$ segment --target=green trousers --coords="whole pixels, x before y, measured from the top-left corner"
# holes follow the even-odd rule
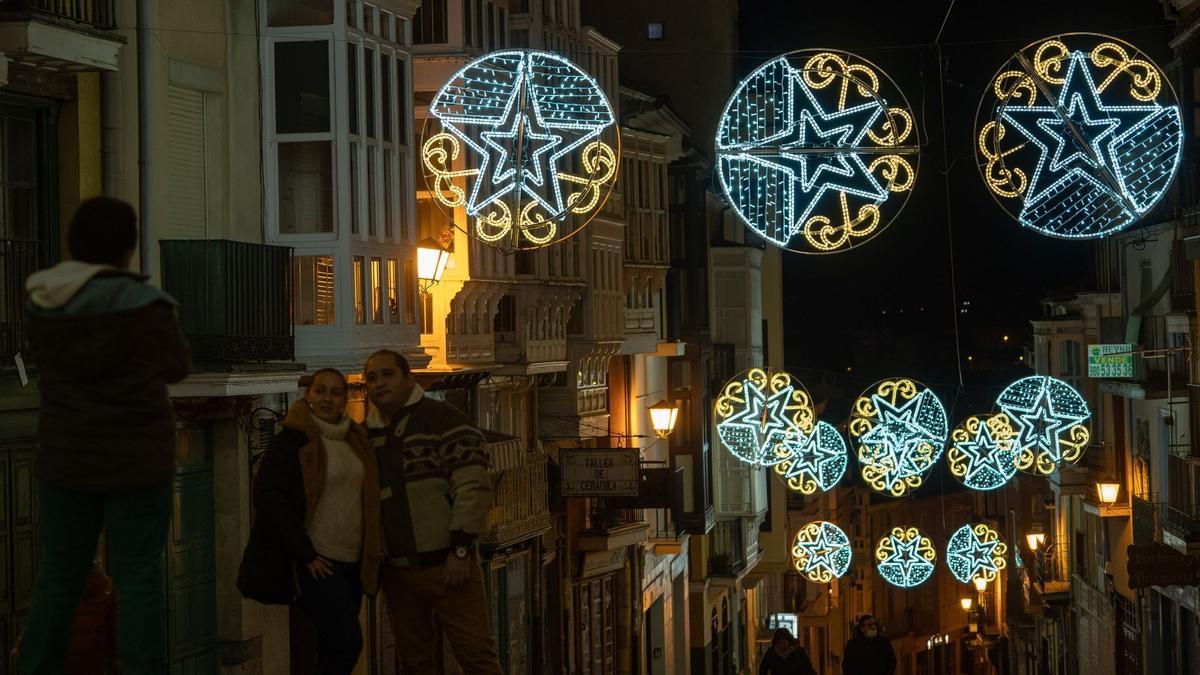
[[[117,639],[124,675],[158,675],[166,673],[164,548],[171,514],[171,491],[170,487],[134,492],[108,493],[71,491],[40,481],[39,486],[39,563],[32,604],[21,639],[17,670],[21,675],[62,674],[71,641],[75,613],[85,587],[102,528],[107,536],[108,571],[114,582],[117,607]]]

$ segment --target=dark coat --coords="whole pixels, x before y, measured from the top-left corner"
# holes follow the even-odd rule
[[[283,430],[273,438],[254,479],[254,498],[255,518],[239,570],[237,585],[243,596],[267,604],[290,604],[299,597],[298,567],[314,560],[317,554],[306,532],[325,480],[326,451],[306,401],[301,399],[293,405],[283,423]],[[363,465],[363,547],[360,558],[362,586],[369,595],[377,592],[380,559],[379,483],[374,450],[368,442],[365,429],[353,422],[346,440]]]
[[[896,668],[896,657],[890,640],[881,634],[873,638],[866,637],[856,628],[854,637],[846,644],[842,667],[843,675],[894,675]]]
[[[166,385],[182,380],[190,372],[189,351],[176,316],[173,299],[145,283],[145,277],[116,271],[95,274],[65,306],[48,308],[29,302],[30,338],[38,370],[41,399],[39,414],[39,445],[35,468],[38,478],[67,489],[108,492],[169,487],[174,477],[175,420]],[[52,276],[53,268],[37,274]]]
[[[760,664],[759,675],[817,675],[805,648],[797,646],[786,657],[780,657],[775,651],[773,647],[769,647],[762,659]]]

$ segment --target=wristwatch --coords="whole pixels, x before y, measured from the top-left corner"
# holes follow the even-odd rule
[[[466,559],[470,553],[469,549],[465,546],[460,545],[453,548],[453,552],[455,556],[459,559]]]

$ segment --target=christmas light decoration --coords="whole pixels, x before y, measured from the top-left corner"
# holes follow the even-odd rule
[[[881,576],[890,583],[901,588],[911,588],[919,585],[928,579],[933,573],[937,554],[932,541],[915,527],[906,528],[896,527],[891,530],[889,534],[880,539],[875,549],[876,567]]]
[[[923,385],[911,379],[893,379],[880,382],[866,391],[855,401],[849,427],[864,481],[875,490],[898,497],[920,487],[926,474],[941,456],[947,439],[948,425],[946,413],[939,399]]]
[[[1001,541],[997,532],[984,524],[963,525],[953,534],[947,546],[947,563],[955,578],[965,584],[973,583],[975,579],[979,578],[989,582],[995,579],[998,573],[1006,566],[1005,555],[1008,547]]]
[[[619,143],[613,111],[598,82],[567,59],[554,53],[525,50],[505,50],[489,53],[467,64],[450,78],[432,99],[421,154],[429,193],[454,222],[454,210],[462,208],[475,225],[467,231],[484,242],[506,248],[535,248],[560,241],[577,231],[593,216],[613,188],[619,164],[619,150],[608,142]],[[578,227],[563,227],[573,217]]]
[[[1167,78],[1152,61],[1133,46],[1108,36],[1081,33],[1048,38],[1017,52],[997,74],[981,104],[977,121],[977,156],[983,178],[998,202],[1022,224],[1048,235],[1066,238],[1093,238],[1120,231],[1140,219],[1161,199],[1178,171],[1183,144],[1183,126],[1178,102]]]
[[[773,466],[785,460],[790,454],[788,444],[799,443],[803,437],[814,432],[815,416],[810,397],[806,390],[786,372],[753,368],[727,382],[717,399],[715,406],[715,417],[718,435],[723,445],[741,461],[758,466]]]
[[[843,576],[849,569],[852,555],[852,546],[846,534],[834,524],[826,521],[815,521],[809,523],[796,534],[792,549],[793,565],[800,573],[813,582],[826,583],[835,578]]]
[[[1017,568],[1023,568],[1024,566],[1023,560],[1019,552],[1019,548],[1015,546],[1013,550],[1014,556],[1014,562]]]
[[[755,70],[740,83],[724,108],[715,139],[721,187],[740,218],[757,233],[777,246],[803,253],[833,253],[857,246],[879,233],[898,214],[914,183],[919,148],[912,136],[915,117],[896,85],[877,67],[859,56],[844,52],[801,50],[777,57]]]
[[[1050,475],[1062,466],[1075,463],[1084,453],[1090,434],[1086,424],[1091,414],[1086,402],[1080,394],[1067,383],[1049,376],[1034,375],[1023,378],[1009,385],[997,398],[997,407],[1010,420],[1016,433],[1017,466],[1020,470],[1037,475]]]
[[[846,442],[834,426],[824,421],[818,421],[813,432],[784,440],[784,447],[787,454],[783,460],[775,466],[775,470],[785,481],[789,488],[807,495],[818,491],[830,491],[844,475],[848,463]]]
[[[1008,418],[1003,413],[985,417],[970,416],[951,432],[951,445],[947,453],[947,460],[952,473],[968,487],[978,490],[992,490],[1003,486],[1016,474],[1019,448],[1016,442],[1016,434]]]

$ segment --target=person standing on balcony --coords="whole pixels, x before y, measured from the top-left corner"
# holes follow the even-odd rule
[[[485,532],[492,499],[489,453],[481,433],[457,408],[424,395],[403,356],[392,350],[379,350],[368,359],[364,374],[367,394],[372,406],[366,418],[371,440],[378,453],[385,555],[381,581],[404,672],[419,675],[437,674],[438,626],[463,672],[475,675],[502,675],[490,628],[481,567],[476,551],[476,538]]]
[[[137,218],[130,204],[102,196],[81,202],[67,229],[67,247],[71,259],[31,275],[26,282],[32,346],[39,369],[40,407],[36,472],[39,504],[39,569],[17,663],[18,673],[63,673],[75,617],[103,528],[106,534],[109,567],[120,601],[117,611],[118,650],[126,675],[166,672],[166,648],[162,623],[166,611],[163,555],[171,512],[176,428],[167,385],[182,380],[190,371],[189,350],[177,318],[175,300],[128,269],[138,242]]]
[[[796,639],[787,628],[780,627],[774,632],[771,647],[762,658],[759,670],[759,675],[816,675],[816,672],[805,649],[799,645]]]
[[[348,397],[346,377],[337,369],[327,368],[314,372],[301,399],[293,404],[264,456],[254,483],[256,517],[236,582],[244,596],[267,603],[298,604],[317,631],[317,674],[322,675],[351,675],[364,645],[358,619],[364,593],[376,594],[380,559],[379,494],[375,454],[368,441],[366,430],[346,416]]]
[[[872,615],[864,614],[855,622],[854,637],[846,644],[842,667],[843,675],[894,675],[896,668],[896,657],[890,641],[879,631],[879,623]]]

